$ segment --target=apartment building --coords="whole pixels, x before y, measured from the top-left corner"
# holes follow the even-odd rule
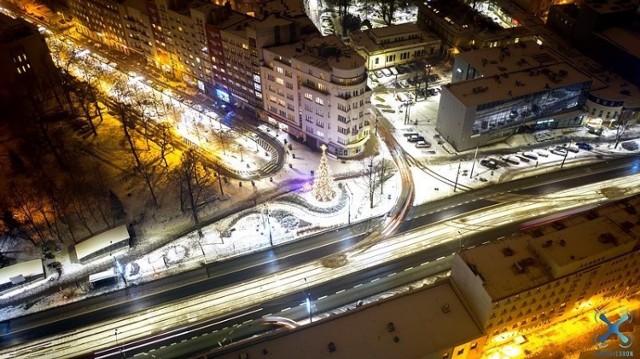
[[[417,2],[418,12],[418,19],[416,23],[439,36],[448,47],[448,55],[455,55],[459,52],[490,47],[496,47],[533,39],[535,34],[529,27],[520,26],[520,21],[503,8],[497,9],[501,17],[500,21],[496,21],[476,11],[462,1],[434,0]],[[497,8],[500,5],[494,4]]]
[[[25,112],[33,111],[41,116],[50,112],[63,110],[66,98],[59,73],[53,62],[44,38],[35,26],[21,19],[15,19],[0,13],[0,81],[3,85],[0,89],[0,106],[3,110],[3,119],[14,117],[22,120]]]
[[[265,116],[267,121],[303,140],[312,147],[318,148],[323,144],[327,145],[330,153],[340,157],[352,157],[362,152],[369,137],[373,118],[370,101],[371,91],[366,84],[366,70],[363,58],[345,44],[336,35],[312,39],[302,43],[264,48],[264,64],[261,68],[261,76],[263,83]]]
[[[97,41],[126,54],[130,53],[127,39],[128,35],[125,28],[122,17],[125,12],[124,7],[128,0],[69,0],[68,5],[76,21],[78,32],[91,39]]]
[[[618,298],[640,291],[640,254],[638,245],[640,197],[633,198],[603,207],[597,207],[554,223],[531,228],[521,233],[464,251],[454,258],[451,275],[453,281],[488,335],[487,343],[496,344],[517,336],[525,335],[536,328],[545,327],[587,311],[593,311]]]
[[[247,106],[251,109],[258,110],[262,109],[263,102],[262,85],[263,80],[260,76],[260,67],[263,61],[263,48],[296,42],[301,36],[299,24],[293,19],[274,14],[260,20],[251,18],[243,22],[223,29],[221,35],[227,70],[230,94],[241,107]]]
[[[393,25],[360,31],[350,32],[350,44],[365,60],[365,66],[370,71],[378,69],[412,62],[441,55],[441,40],[434,35],[419,28],[416,24],[410,23]]]

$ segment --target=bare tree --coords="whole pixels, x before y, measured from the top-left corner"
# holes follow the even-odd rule
[[[623,109],[620,114],[619,119],[614,125],[615,129],[615,143],[614,148],[618,149],[617,148],[624,134],[631,123],[631,112]]]
[[[172,125],[166,122],[162,122],[157,125],[157,135],[156,142],[159,148],[160,152],[160,156],[164,164],[165,169],[169,170],[169,164],[166,157],[169,153],[173,152],[174,148],[172,144],[174,140],[172,130]]]
[[[382,19],[386,25],[391,25],[394,19],[394,15],[397,10],[404,9],[408,7],[409,3],[407,0],[375,0],[374,2],[378,4],[379,8],[379,14]]]
[[[384,170],[384,159],[376,159],[375,156],[371,156],[362,160],[362,171],[364,175],[361,180],[364,181],[366,191],[369,197],[370,208],[374,208],[374,197],[376,190],[378,186],[382,186]]]
[[[181,208],[185,210],[184,203],[187,201],[199,236],[203,238],[198,212],[198,208],[204,204],[213,194],[212,190],[213,188],[208,171],[202,164],[199,154],[193,150],[188,150],[182,154],[181,166],[177,169],[180,182],[181,194],[180,192]]]
[[[236,133],[231,130],[222,130],[214,131],[212,132],[215,133],[216,138],[222,149],[224,154],[226,155],[226,151],[232,141],[236,138]]]
[[[135,114],[130,104],[127,103],[127,99],[132,95],[130,89],[128,89],[124,83],[120,82],[114,86],[115,92],[121,97],[116,101],[116,111],[118,114],[122,123],[123,134],[129,146],[132,155],[135,161],[135,169],[143,178],[148,188],[155,206],[158,206],[157,198],[153,186],[151,178],[151,174],[146,165],[142,160],[135,145],[132,135],[131,129],[135,127],[134,115]]]

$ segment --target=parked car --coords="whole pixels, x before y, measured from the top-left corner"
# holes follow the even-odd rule
[[[520,162],[519,158],[513,155],[504,155],[506,156],[502,156],[501,159],[506,162],[511,164],[516,165],[520,164]]]
[[[395,67],[390,67],[389,69],[393,76],[394,75],[398,75],[399,73]]]
[[[554,149],[550,150],[550,152],[554,154],[559,156],[563,156],[563,157],[567,155],[568,153],[568,151],[563,148],[558,146]]]
[[[388,68],[384,68],[380,70],[384,76],[391,76],[392,74],[392,73]]]
[[[479,164],[490,169],[494,170],[499,168],[499,166],[495,160],[491,159],[482,159]]]
[[[374,71],[375,76],[378,78],[380,78],[384,76],[384,75],[381,70],[378,70]]]
[[[538,155],[542,157],[549,157],[549,152],[547,150],[541,149],[536,149],[535,152]]]
[[[409,87],[409,85],[406,79],[403,79],[398,82],[399,85],[404,88]]]
[[[564,144],[566,145],[558,146],[555,148],[558,149],[565,150],[570,152],[577,153],[579,152],[579,148],[577,146],[573,145],[568,145]]]
[[[582,142],[578,143],[577,144],[578,148],[588,151],[590,151],[594,148],[590,144]]]
[[[408,138],[408,142],[413,143],[419,142],[421,141],[425,141],[425,138],[422,136],[413,136]]]
[[[529,151],[522,153],[522,156],[527,158],[529,159],[536,160],[538,159],[538,155],[536,153]]]
[[[424,140],[422,140],[415,143],[415,145],[416,148],[428,148],[432,147],[431,143],[428,142]]]
[[[414,132],[409,132],[402,135],[407,138],[417,136],[419,136],[419,134]]]

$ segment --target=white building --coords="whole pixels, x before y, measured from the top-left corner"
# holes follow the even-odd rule
[[[307,42],[273,47],[264,49],[264,64],[261,68],[262,87],[264,95],[264,108],[267,121],[287,132],[306,141],[309,146],[318,148],[322,144],[328,144],[329,152],[341,157],[353,157],[362,151],[369,137],[373,114],[370,109],[371,90],[366,85],[366,72],[363,58],[333,35],[326,37],[313,39]]]
[[[442,87],[441,97],[436,125],[437,130],[458,152],[501,141],[525,129],[531,131],[582,126],[586,115],[583,108],[592,80],[585,75],[566,63],[557,63],[550,65],[513,72],[507,72],[488,77],[482,77],[471,80],[448,84]]]
[[[431,57],[440,55],[441,45],[441,40],[434,35],[419,28],[416,24],[407,23],[405,24],[393,25],[361,31],[351,32],[350,37],[351,41],[351,45],[365,60],[365,66],[369,71],[378,69],[412,62]]]

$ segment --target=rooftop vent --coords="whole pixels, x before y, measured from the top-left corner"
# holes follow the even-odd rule
[[[505,256],[512,256],[516,253],[509,247],[504,247],[502,250],[502,252],[504,255]]]
[[[564,239],[560,239],[559,241],[559,245],[562,247],[565,247],[566,245],[566,241]]]
[[[449,313],[451,310],[449,304],[444,304],[441,306],[441,310],[445,313]]]
[[[612,243],[615,247],[616,246],[618,245],[618,241],[617,238],[610,233],[607,232],[600,235],[598,239],[600,243],[604,244],[608,243]]]
[[[546,248],[551,247],[551,246],[553,242],[552,240],[546,240],[542,245],[543,248]]]

